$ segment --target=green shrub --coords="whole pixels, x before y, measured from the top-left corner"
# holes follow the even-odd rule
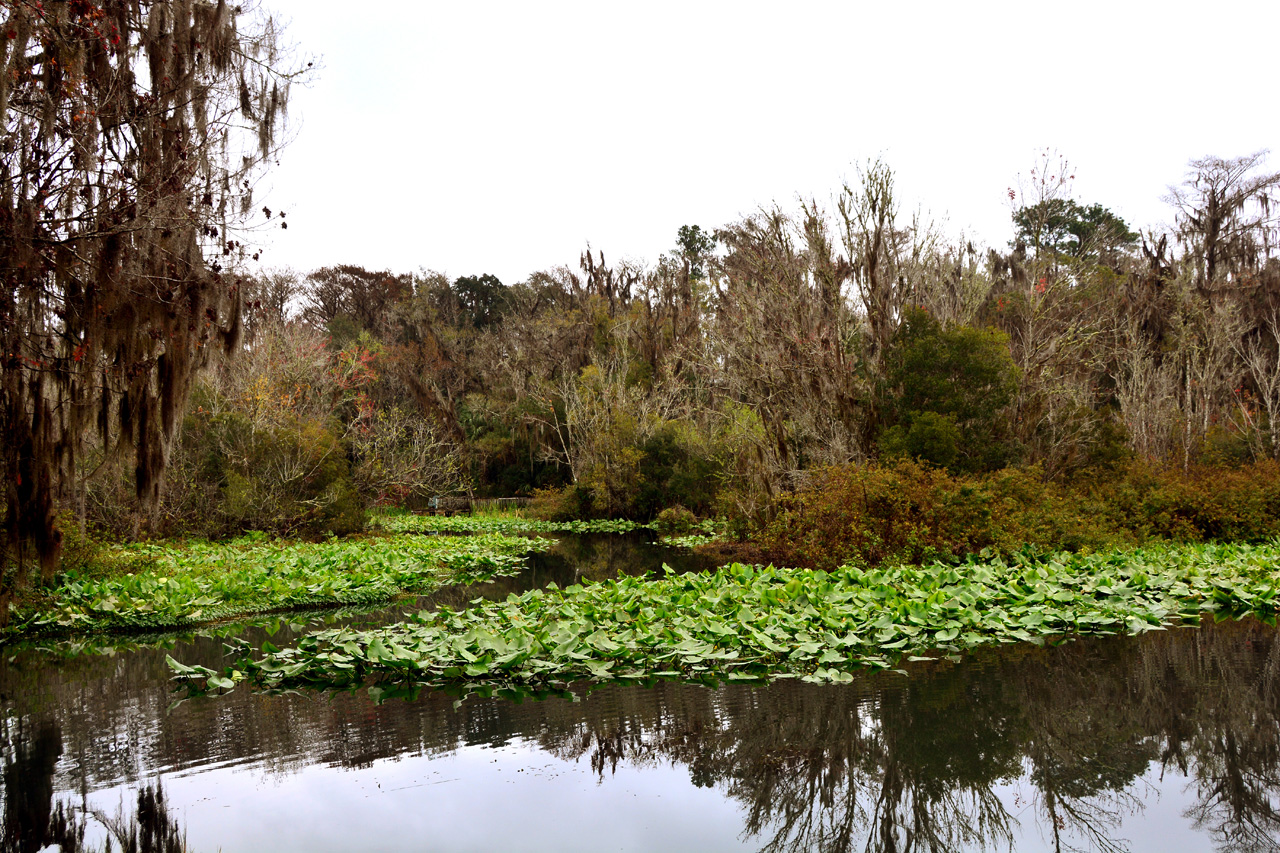
[[[693,531],[698,525],[698,520],[696,515],[684,506],[678,504],[661,511],[655,519],[655,527],[657,531],[665,535],[686,535]]]
[[[531,500],[525,511],[531,518],[543,520],[560,522],[591,518],[592,502],[590,492],[586,489],[571,484],[561,488],[534,489]]]
[[[1038,468],[1009,468],[982,475],[961,476],[906,459],[890,466],[842,466],[817,473],[809,487],[775,501],[772,521],[754,528],[753,537],[775,563],[830,568],[849,563],[860,565],[954,559],[989,548],[1006,553],[1023,549],[1089,551],[1128,546],[1151,540],[1257,543],[1280,536],[1280,462],[1266,461],[1236,469],[1198,468],[1186,473],[1132,464],[1108,480],[1059,483],[1044,480]]]
[[[215,414],[199,409],[185,420],[180,455],[172,473],[166,504],[167,533],[219,537],[254,529],[285,535],[349,534],[364,529],[366,507],[351,474],[347,448],[337,433],[337,425],[313,419],[296,418],[289,422],[258,423],[239,410],[223,411]]]
[[[882,436],[879,444],[882,454],[889,459],[902,458],[917,459],[933,465],[945,468],[953,465],[957,457],[960,435],[954,419],[949,416],[927,411],[916,414],[909,426],[899,424],[888,428]]]
[[[887,375],[883,390],[887,428],[880,438],[880,450],[886,459],[902,457],[920,459],[930,464],[964,472],[994,471],[1007,465],[1020,455],[1011,431],[1007,412],[1018,386],[1018,370],[1010,354],[1008,336],[996,330],[960,326],[945,327],[924,309],[908,308],[886,354]]]
[[[71,513],[64,511],[59,514],[58,525],[62,534],[59,572],[85,572],[98,562],[103,550],[100,543],[87,531],[83,531],[78,521]]]
[[[1280,535],[1280,463],[1268,460],[1236,469],[1197,467],[1186,473],[1132,468],[1125,482],[1115,485],[1116,498],[1111,502],[1129,513],[1132,525],[1150,536],[1177,541],[1260,542]]]
[[[693,429],[685,425],[672,422],[665,424],[640,446],[643,454],[639,467],[641,478],[627,517],[644,520],[656,518],[666,508],[679,505],[698,515],[710,515],[714,504],[722,467],[703,446]]]

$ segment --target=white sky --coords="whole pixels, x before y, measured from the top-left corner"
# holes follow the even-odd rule
[[[264,0],[287,24],[288,38],[324,63],[311,88],[292,93],[290,120],[297,137],[260,189],[259,201],[288,212],[289,230],[272,232],[262,264],[307,270],[342,262],[405,273],[426,267],[456,276],[490,273],[511,284],[540,269],[575,262],[588,241],[611,261],[624,257],[650,262],[672,247],[680,225],[722,226],[773,202],[794,211],[799,194],[826,202],[866,159],[881,156],[895,170],[905,213],[918,205],[959,232],[1002,246],[1011,236],[1008,190],[1048,146],[1066,156],[1075,169],[1074,197],[1108,206],[1134,226],[1151,227],[1171,219],[1161,196],[1185,175],[1188,160],[1208,155],[1234,157],[1271,147],[1270,168],[1280,170],[1280,121],[1275,54],[1280,8],[1274,0],[1195,2],[769,2],[498,2],[418,0]]]

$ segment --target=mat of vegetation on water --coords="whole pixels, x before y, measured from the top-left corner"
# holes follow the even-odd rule
[[[547,539],[490,534],[464,537],[407,536],[297,543],[251,539],[220,543],[144,543],[121,548],[112,560],[137,566],[136,571],[99,578],[69,574],[37,605],[13,611],[3,638],[181,628],[248,614],[314,607],[372,605],[406,593],[423,594],[449,583],[471,583],[518,572],[528,552],[547,549],[554,543]]]
[[[259,656],[246,648],[237,663],[221,673],[172,661],[178,678],[219,690],[246,679],[260,688],[372,686],[378,696],[423,686],[477,689],[554,685],[576,680],[641,680],[676,678],[714,683],[724,680],[798,677],[814,681],[847,681],[856,667],[892,667],[905,656],[952,655],[982,644],[1041,641],[1047,636],[1140,632],[1197,620],[1206,612],[1220,619],[1254,614],[1273,625],[1280,582],[1280,542],[1263,545],[1171,545],[1104,554],[996,557],[959,565],[896,566],[867,570],[847,566],[837,571],[765,568],[734,564],[712,572],[614,580],[534,591],[495,602],[476,601],[466,610],[423,612],[408,622],[376,630],[335,629],[307,635],[292,649],[264,648]]]
[[[374,523],[381,529],[395,533],[503,533],[507,534],[553,532],[563,532],[580,534],[595,533],[625,533],[652,526],[622,519],[605,519],[556,522],[510,516],[442,516],[403,514],[388,514],[376,517]]]
[[[722,541],[722,536],[715,534],[694,533],[680,536],[664,536],[660,538],[661,543],[672,547],[687,548],[691,549],[700,546]]]

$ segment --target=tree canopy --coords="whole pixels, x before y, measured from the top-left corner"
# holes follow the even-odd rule
[[[888,455],[907,455],[963,471],[980,471],[1001,467],[1012,460],[1013,448],[1001,422],[1018,386],[1017,370],[1009,351],[1009,337],[995,329],[977,329],[965,326],[946,328],[927,312],[913,307],[907,311],[890,347],[887,378],[894,422],[880,442]]]
[[[1136,244],[1140,236],[1130,229],[1123,219],[1097,203],[1085,207],[1072,199],[1050,198],[1017,210],[1013,215],[1016,232],[1015,240],[1020,241],[1037,252],[1047,251],[1070,257],[1096,261],[1099,257]]]

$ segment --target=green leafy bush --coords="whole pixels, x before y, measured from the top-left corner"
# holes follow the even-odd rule
[[[915,461],[903,460],[891,465],[845,466],[819,472],[807,488],[783,496],[774,504],[774,516],[751,536],[777,563],[830,568],[846,563],[861,565],[955,559],[990,548],[1005,554],[1023,549],[1091,551],[1156,540],[1181,541],[1260,542],[1280,536],[1280,463],[1267,461],[1237,469],[1203,468],[1186,473],[1130,465],[1109,479],[1059,483],[1044,480],[1037,468],[1008,468],[980,475],[956,475]]]
[[[683,506],[677,504],[660,512],[654,522],[654,528],[664,535],[682,535],[690,533],[697,527],[698,521],[696,515]]]
[[[1017,459],[1018,451],[1009,428],[1007,410],[1017,389],[1018,372],[1010,354],[1007,335],[992,329],[978,329],[966,326],[946,328],[923,309],[909,309],[895,335],[886,356],[887,377],[885,395],[889,425],[881,437],[880,448],[886,458],[918,458],[933,465],[965,472],[993,471]]]
[[[652,519],[669,506],[680,505],[699,515],[708,515],[713,508],[722,468],[693,428],[687,424],[667,423],[641,446],[643,456],[640,463],[641,479],[628,517]]]
[[[1280,535],[1280,462],[1268,460],[1237,468],[1197,467],[1186,472],[1131,466],[1122,478],[1093,489],[1117,523],[1127,526],[1142,536],[1181,541],[1215,541],[1260,542]]]
[[[564,522],[592,517],[592,503],[590,490],[571,484],[560,488],[535,489],[526,511],[532,518],[555,522]]]
[[[184,432],[184,440],[190,442],[188,450],[200,460],[196,480],[216,485],[216,501],[202,514],[206,524],[214,520],[216,527],[197,531],[216,535],[258,529],[285,535],[333,533],[341,536],[364,528],[365,508],[351,476],[346,450],[334,427],[319,420],[296,420],[291,423],[259,425],[237,410],[211,416],[195,415],[189,431]]]

